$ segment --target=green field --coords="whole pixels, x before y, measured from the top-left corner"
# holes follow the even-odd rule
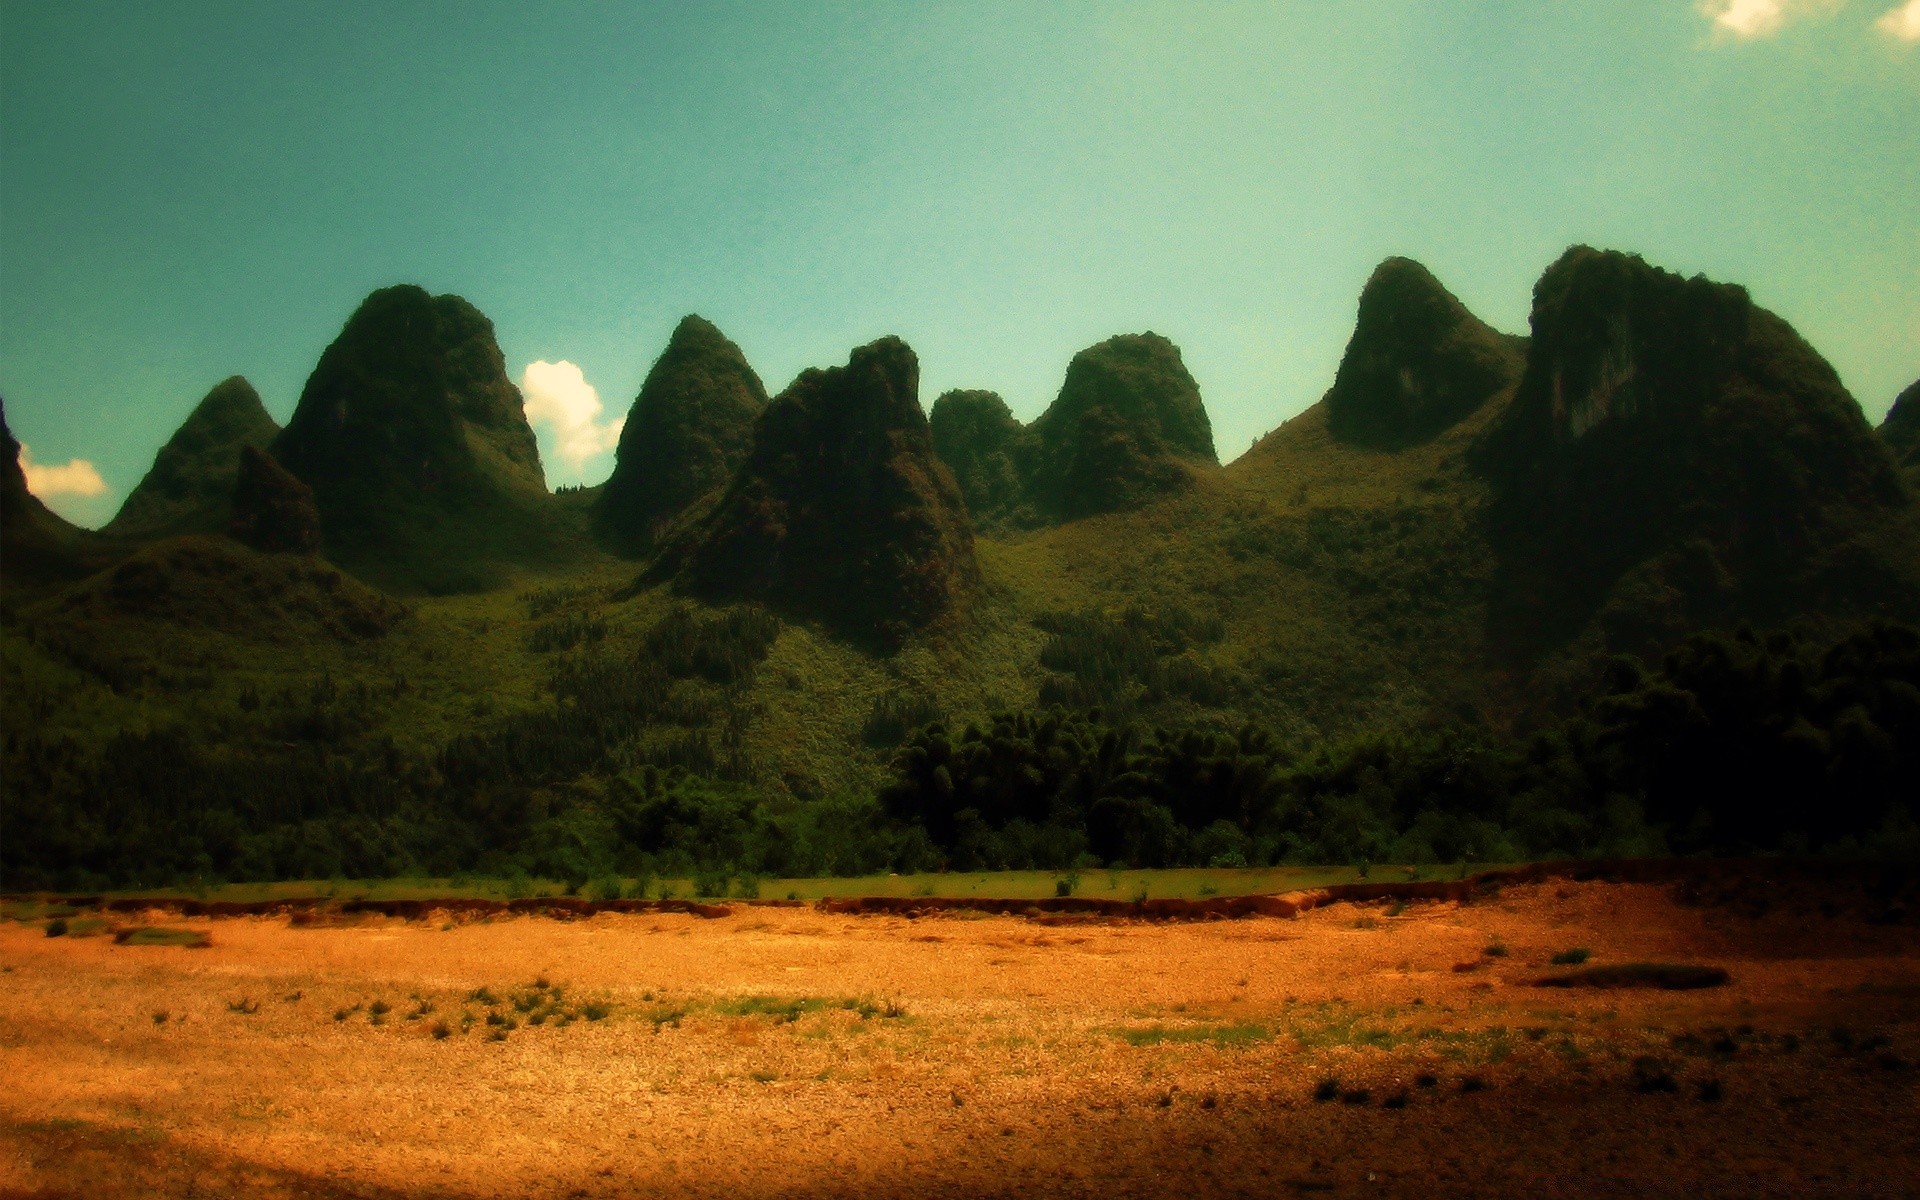
[[[1372,866],[1363,873],[1359,867],[1305,866],[1131,870],[956,872],[778,879],[728,878],[725,896],[734,899],[757,892],[757,898],[815,900],[826,898],[891,897],[979,898],[1024,900],[1058,896],[1062,881],[1073,883],[1072,896],[1119,900],[1274,894],[1364,881],[1393,882],[1452,879],[1512,865],[1470,863],[1438,866]],[[102,900],[136,899],[221,901],[240,903],[316,898],[334,900],[495,899],[570,895],[564,883],[552,880],[463,877],[407,878],[367,880],[295,880],[266,883],[239,883],[200,888],[156,888],[103,892]],[[15,897],[0,902],[0,918],[28,922],[75,915],[81,910],[46,897]],[[691,878],[643,880],[618,877],[624,895],[637,899],[636,888],[644,882],[646,898],[692,898],[717,894]],[[596,899],[608,879],[580,888],[578,894]]]

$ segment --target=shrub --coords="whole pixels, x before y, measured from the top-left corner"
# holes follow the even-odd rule
[[[1317,1082],[1312,1094],[1313,1098],[1316,1102],[1328,1102],[1334,1100],[1340,1095],[1341,1089],[1338,1081],[1330,1076]]]
[[[1586,948],[1573,948],[1554,954],[1550,960],[1552,965],[1579,965],[1585,963],[1590,957],[1590,951]]]
[[[694,896],[704,898],[716,898],[726,896],[730,879],[730,874],[726,870],[701,869],[693,872],[691,883]]]
[[[443,1040],[449,1037],[452,1032],[446,1020],[440,1020],[435,1022],[431,1028],[431,1036],[437,1040]]]
[[[48,922],[45,928],[45,936],[52,938],[65,936],[68,932],[68,922],[60,917]]]

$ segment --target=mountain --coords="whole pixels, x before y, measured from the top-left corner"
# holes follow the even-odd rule
[[[725,484],[748,453],[754,422],[768,402],[764,386],[736,344],[703,318],[690,314],[678,324],[664,352],[654,363],[626,419],[616,451],[616,467],[595,502],[595,527],[624,552],[644,552],[690,504]]]
[[[1031,426],[1037,444],[1032,489],[1041,507],[1060,520],[1135,508],[1189,487],[1193,470],[1218,465],[1209,421],[1197,387],[1185,367],[1178,348],[1169,339],[1150,333],[1114,337],[1075,354],[1056,400]]]
[[[1461,420],[1520,377],[1524,361],[1524,341],[1503,336],[1477,318],[1424,267],[1409,259],[1396,257],[1384,260],[1367,281],[1360,299],[1356,325],[1326,400],[1328,425],[1336,437],[1355,444],[1380,448],[1396,448],[1428,441]]]
[[[4,400],[0,398],[0,585],[11,590],[78,578],[110,561],[114,553],[108,540],[72,525],[50,510],[29,491],[21,461],[21,444],[15,439],[5,419]]]
[[[1907,470],[1912,471],[1920,467],[1920,381],[1916,381],[1897,397],[1878,430],[1880,436]]]
[[[888,336],[853,351],[845,367],[806,370],[764,410],[754,426],[751,452],[712,511],[686,534],[687,542],[663,560],[698,592],[718,599],[751,599],[821,620],[854,637],[892,643],[965,607],[980,579],[972,532],[958,486],[934,452],[928,422],[918,403],[918,359],[904,341]]]
[[[996,392],[976,390],[952,390],[938,397],[928,418],[935,452],[951,471],[962,492],[969,513],[978,530],[990,530],[1036,524],[1039,519],[1033,509],[1030,487],[1035,441]]]
[[[314,490],[331,556],[351,570],[384,586],[409,591],[477,591],[495,583],[509,564],[551,559],[564,548],[553,524],[558,508],[547,493],[536,442],[487,318],[463,299],[404,284],[375,291],[361,304],[311,373],[292,418],[272,446],[273,458]]]
[[[1744,288],[1657,270],[1635,255],[1573,247],[1546,271],[1535,288],[1528,362],[1514,401],[1476,456],[1494,486],[1488,528],[1503,562],[1493,599],[1493,625],[1508,650],[1525,656],[1561,645],[1589,627],[1613,650],[1654,650],[1692,629],[1741,621],[1774,624],[1811,614],[1914,614],[1917,595],[1911,546],[1889,546],[1886,531],[1909,523],[1914,503],[1890,455],[1830,366],[1781,318],[1754,304]]]
[[[242,447],[265,448],[281,431],[246,378],[235,375],[214,386],[155,456],[153,465],[103,531],[115,536],[148,539],[183,533],[204,533],[225,530],[231,518],[230,507]]]
[[[232,516],[229,532],[237,540],[259,551],[309,554],[318,552],[322,542],[322,524],[313,490],[274,461],[268,453],[249,445],[242,447],[237,481],[230,504]]]

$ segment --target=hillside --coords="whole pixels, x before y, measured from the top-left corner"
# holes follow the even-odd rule
[[[1916,381],[1897,397],[1878,430],[1880,436],[1903,466],[1910,474],[1920,467],[1920,381]]]
[[[408,285],[377,290],[362,303],[315,366],[289,424],[271,445],[274,458],[315,491],[329,556],[370,582],[407,592],[473,591],[501,585],[517,566],[553,567],[577,560],[586,547],[584,513],[550,497],[519,391],[509,379],[489,321],[468,302]]]
[[[248,451],[234,531],[248,538],[162,539],[112,570],[16,579],[16,534],[6,544],[11,605],[0,643],[8,795],[36,800],[34,830],[8,839],[8,867],[49,879],[530,870],[565,879],[711,865],[772,873],[1123,862],[1421,861],[1899,842],[1916,728],[1904,698],[1920,680],[1920,519],[1894,458],[1907,408],[1876,435],[1817,352],[1735,286],[1675,277],[1629,256],[1574,248],[1541,277],[1526,340],[1490,330],[1417,263],[1384,262],[1358,300],[1354,336],[1326,395],[1223,468],[1177,347],[1151,335],[1119,337],[1081,352],[1047,415],[1023,428],[993,392],[947,393],[924,415],[913,350],[889,337],[800,376],[738,431],[758,385],[737,346],[690,317],[654,366],[628,427],[656,407],[662,446],[622,449],[639,563],[603,552],[610,489],[550,496],[486,320],[462,301],[405,288],[374,294],[326,352],[273,456]],[[1704,778],[1739,779],[1741,805],[1705,804]],[[39,528],[31,506],[8,495],[8,528]],[[118,825],[92,807],[111,791]]]
[[[149,539],[185,533],[222,532],[231,521],[231,503],[243,448],[266,449],[281,429],[266,411],[253,387],[242,377],[234,376],[213,387],[156,455],[154,463],[103,531],[114,536]]]
[[[29,492],[21,460],[21,446],[6,423],[4,401],[0,399],[0,590],[17,592],[75,579],[99,569],[124,550],[113,540],[77,528],[46,508],[43,502]]]
[[[1748,622],[1772,626],[1803,618],[1901,617],[1920,612],[1920,582],[1912,540],[1914,500],[1889,454],[1829,365],[1785,321],[1755,305],[1743,288],[1668,274],[1634,256],[1575,247],[1549,268],[1536,287],[1527,370],[1508,412],[1475,454],[1495,490],[1487,526],[1502,561],[1492,600],[1500,650],[1524,660],[1584,639],[1594,651],[1656,652],[1692,629]]]
[[[928,422],[918,402],[918,361],[910,348],[897,338],[885,338],[853,351],[845,367],[805,370],[754,423],[751,451],[711,513],[687,529],[665,560],[694,591],[716,598],[747,598],[818,619],[851,636],[893,644],[964,610],[979,580],[971,526],[953,478],[934,453]]]
[[[668,345],[649,372],[622,428],[614,469],[595,502],[595,525],[614,545],[627,552],[642,553],[653,548],[657,537],[694,502],[725,485],[749,452],[754,422],[768,402],[765,389],[737,345],[699,315],[688,315],[677,326]]]

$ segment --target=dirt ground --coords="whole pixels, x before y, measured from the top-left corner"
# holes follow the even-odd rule
[[[658,914],[453,921],[133,918],[211,934],[211,948],[118,944],[109,936],[47,938],[39,924],[0,925],[0,1196],[346,1197],[693,1196],[1920,1196],[1920,929],[1806,905],[1681,904],[1672,885],[1548,882],[1461,902],[1334,904],[1297,917],[1182,924],[1047,924],[1000,916],[858,917],[738,905],[727,918]],[[1577,948],[1599,965],[1651,961],[1723,967],[1730,981],[1702,990],[1540,988],[1554,955]]]

